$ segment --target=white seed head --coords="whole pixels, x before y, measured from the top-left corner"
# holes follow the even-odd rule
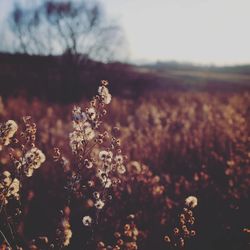
[[[83,225],[86,226],[90,226],[92,223],[92,218],[89,216],[84,216],[82,219]]]
[[[194,196],[190,196],[186,198],[185,203],[186,205],[192,208],[196,207],[198,203],[198,199]]]
[[[94,203],[96,204],[94,204],[97,209],[102,209],[104,207],[105,203],[100,199],[99,199]]]

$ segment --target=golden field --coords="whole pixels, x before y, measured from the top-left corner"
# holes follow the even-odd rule
[[[249,232],[247,221],[249,214],[249,178],[250,150],[249,123],[250,93],[246,91],[239,92],[225,91],[185,91],[172,90],[147,92],[137,98],[113,97],[111,103],[105,104],[99,108],[85,99],[76,104],[59,104],[46,102],[36,98],[28,100],[23,97],[10,97],[1,99],[0,108],[0,118],[2,123],[11,120],[16,121],[19,130],[29,133],[35,122],[34,143],[47,158],[31,177],[23,176],[19,197],[20,205],[13,197],[5,206],[11,219],[9,223],[13,229],[13,240],[2,213],[1,230],[9,240],[9,244],[28,249],[97,249],[217,249],[247,249]],[[83,111],[93,106],[97,115],[105,107],[106,115],[98,118],[102,121],[99,132],[108,131],[109,139],[113,139],[112,132],[114,126],[119,141],[108,146],[106,140],[94,144],[90,148],[89,156],[94,165],[98,165],[98,152],[103,149],[112,150],[123,154],[126,172],[121,175],[114,174],[115,182],[104,192],[96,180],[96,172],[80,166],[83,153],[79,151],[73,153],[69,135],[74,129],[74,110],[72,115],[74,105],[81,107]],[[0,152],[1,170],[9,170],[14,176],[13,157],[20,158],[25,153],[11,141],[9,145]],[[104,207],[98,211],[93,194],[98,191],[103,197]],[[190,196],[196,196],[199,204],[194,208],[185,206],[185,199]],[[71,231],[68,244],[63,245],[62,226]],[[84,226],[82,220],[85,215],[91,216],[90,226]],[[73,189],[68,187],[74,177]],[[7,249],[7,244],[3,242],[2,249]],[[67,218],[62,225],[58,226],[63,219]],[[22,212],[17,214],[16,207]],[[24,147],[29,147],[26,140]]]

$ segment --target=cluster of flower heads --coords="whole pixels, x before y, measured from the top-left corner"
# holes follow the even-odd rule
[[[35,141],[36,125],[32,123],[30,117],[24,117],[23,119],[25,127],[24,131],[20,133],[20,139],[16,134],[18,127],[15,121],[9,120],[5,123],[1,125],[0,130],[0,149],[2,150],[4,145],[9,151],[9,155],[13,165],[11,168],[14,168],[13,173],[16,178],[12,179],[12,186],[18,182],[17,176],[25,175],[28,177],[32,176],[34,169],[38,169],[45,160],[45,156],[42,151],[35,146],[34,141]],[[5,185],[8,185],[8,178],[12,175],[7,170],[1,175],[5,176],[4,180],[7,181]],[[10,148],[11,139],[13,144]],[[14,189],[17,190],[17,188]]]
[[[18,128],[18,126],[15,121],[11,120],[8,120],[6,123],[0,124],[0,151],[1,151],[3,147],[9,145],[11,141],[12,138],[16,132]]]
[[[111,96],[107,87],[108,83],[107,81],[103,80],[98,90],[98,94],[90,102],[90,106],[83,111],[80,107],[74,107],[72,112],[73,124],[73,132],[70,133],[70,146],[77,159],[78,170],[71,175],[73,180],[69,185],[75,189],[75,184],[80,182],[82,180],[81,171],[85,171],[85,176],[88,169],[90,173],[87,184],[91,188],[95,187],[97,189],[93,192],[94,200],[94,205],[99,211],[104,207],[107,197],[105,189],[111,188],[113,184],[116,185],[119,181],[119,176],[126,172],[126,168],[124,164],[125,156],[121,154],[120,141],[115,135],[120,130],[115,127],[110,133],[102,128],[103,117],[107,112],[105,108],[105,105],[109,104],[111,100]]]
[[[24,127],[22,130],[22,126],[19,127],[22,132],[17,131],[18,127],[15,121],[10,120],[5,123],[0,125],[0,150],[7,151],[9,157],[5,169],[0,175],[0,211],[1,221],[3,218],[3,225],[7,225],[7,229],[14,239],[14,232],[16,232],[14,218],[22,213],[21,208],[21,202],[15,203],[14,208],[9,205],[11,200],[20,200],[20,188],[22,187],[24,176],[29,177],[33,175],[34,170],[40,167],[45,160],[45,154],[35,146],[36,125],[32,122],[30,117],[23,117]],[[22,249],[16,243],[12,242],[15,246],[15,249]],[[9,247],[12,248],[9,242],[5,240]],[[2,232],[2,236],[6,239],[6,238]]]
[[[194,231],[193,227],[195,220],[192,209],[196,207],[198,203],[198,199],[194,196],[190,196],[186,198],[185,203],[186,206],[184,207],[182,212],[179,216],[179,225],[174,228],[172,233],[169,235],[165,235],[164,237],[164,241],[169,245],[173,247],[181,248],[185,246],[185,240],[195,236],[196,234],[195,229]]]
[[[112,184],[111,178],[109,178],[110,174],[111,173],[116,171],[117,174],[120,175],[124,174],[126,172],[126,168],[123,163],[124,163],[124,156],[122,155],[120,150],[118,150],[116,155],[114,156],[113,152],[111,151],[102,150],[99,154],[99,160],[102,162],[97,170],[97,176],[105,188],[109,188]]]
[[[10,152],[9,154],[15,168],[16,175],[20,176],[24,175],[30,178],[33,174],[34,170],[40,168],[41,164],[45,162],[46,158],[43,152],[35,146],[36,132],[36,123],[32,122],[31,117],[23,117],[24,127],[23,131],[21,132],[19,138],[17,135],[13,140],[13,147],[9,148]]]
[[[111,96],[107,87],[108,83],[106,80],[101,81],[101,85],[98,90],[99,95],[95,96],[90,103],[90,107],[87,108],[83,111],[80,106],[75,106],[72,111],[73,125],[73,132],[71,132],[69,136],[70,140],[70,145],[73,153],[77,153],[85,148],[87,143],[97,137],[97,131],[96,131],[99,127],[101,123],[101,119],[106,113],[104,106],[111,102]],[[102,138],[99,138],[99,143]]]
[[[18,200],[19,198],[20,181],[16,178],[12,178],[11,175],[12,174],[8,171],[4,171],[1,175],[0,180],[0,200],[1,204],[7,204],[8,202],[8,198],[13,197],[13,198]]]
[[[94,110],[90,110],[92,115],[87,116],[87,113],[83,112],[80,107],[74,107],[73,112],[73,125],[74,131],[70,133],[70,145],[73,152],[76,153],[83,148],[86,143],[87,142],[91,140],[95,137],[95,133],[90,122],[91,121],[96,118],[96,114]]]
[[[102,241],[98,242],[97,247],[98,250],[104,250],[108,249],[117,250],[137,250],[138,248],[137,239],[138,241],[139,233],[140,233],[134,221],[135,217],[133,214],[132,214],[127,217],[128,221],[129,222],[125,224],[122,231],[120,232],[116,232],[114,233],[115,243],[113,246],[109,245],[107,245],[103,242]]]
[[[95,161],[95,174],[98,181],[101,185],[99,192],[95,191],[93,194],[95,201],[94,206],[99,210],[103,208],[107,200],[111,198],[111,196],[107,194],[107,189],[111,188],[112,186],[116,186],[121,181],[119,177],[126,172],[126,168],[124,164],[125,156],[121,152],[120,146],[120,142],[116,137],[112,136],[111,142],[109,147],[105,148],[104,150],[100,150],[97,158]]]

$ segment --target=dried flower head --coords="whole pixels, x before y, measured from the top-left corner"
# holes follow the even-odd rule
[[[3,146],[5,146],[9,145],[10,142],[12,137],[13,137],[16,132],[18,128],[18,126],[16,122],[12,120],[8,120],[6,123],[2,124],[0,124],[0,150],[2,150]]]
[[[89,216],[84,216],[82,220],[84,226],[90,226],[92,223],[92,218]]]
[[[104,207],[105,203],[100,199],[99,199],[94,203],[96,204],[94,204],[97,209],[102,209]]]
[[[0,201],[7,205],[8,201],[8,198],[12,197],[18,200],[19,198],[20,181],[16,178],[13,179],[11,176],[10,172],[6,171],[4,171],[1,176],[0,181]]]
[[[196,207],[198,203],[198,199],[194,196],[190,196],[186,198],[185,203],[187,206],[192,208]]]
[[[111,101],[112,96],[111,95],[109,92],[108,88],[104,85],[103,85],[99,87],[98,92],[102,99],[105,104],[109,104]]]
[[[84,162],[84,166],[89,169],[93,167],[93,165],[92,161],[88,160],[90,159],[85,159]]]
[[[87,112],[87,116],[88,116],[90,120],[95,120],[96,116],[96,112],[95,108],[91,107],[89,109],[88,107],[86,114]]]
[[[23,159],[24,172],[27,177],[29,177],[33,175],[34,169],[38,169],[45,160],[46,158],[42,151],[35,147],[31,149],[25,154],[25,155]]]
[[[116,155],[114,159],[117,164],[123,164],[123,156],[121,155]]]
[[[100,150],[99,156],[100,160],[104,161],[105,162],[110,162],[112,161],[113,153],[111,151],[107,151],[103,150],[101,152]]]

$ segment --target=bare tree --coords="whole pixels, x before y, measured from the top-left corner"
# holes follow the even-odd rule
[[[10,25],[18,43],[18,50],[25,53],[32,54],[61,54],[66,53],[74,56],[75,59],[82,62],[89,58],[93,58],[97,60],[104,61],[113,60],[120,56],[119,51],[124,45],[124,40],[122,32],[119,26],[111,23],[106,19],[102,8],[98,2],[93,0],[90,1],[86,0],[80,2],[64,1],[44,1],[39,5],[29,7],[19,6],[16,5],[10,17]]]
[[[79,1],[61,0],[38,0],[36,5],[33,1],[27,0],[25,5],[16,5],[11,13],[9,17],[9,23],[13,34],[17,43],[17,48],[16,52],[21,52],[32,55],[63,55],[56,63],[59,72],[60,78],[57,83],[58,87],[56,93],[59,99],[71,101],[81,98],[83,88],[86,95],[87,94],[93,77],[90,73],[99,64],[92,63],[90,59],[105,62],[119,60],[126,50],[126,46],[122,31],[118,25],[114,22],[110,22],[106,17],[102,7],[97,0],[83,0]],[[38,80],[41,73],[37,72]],[[50,72],[50,68],[46,71]]]

